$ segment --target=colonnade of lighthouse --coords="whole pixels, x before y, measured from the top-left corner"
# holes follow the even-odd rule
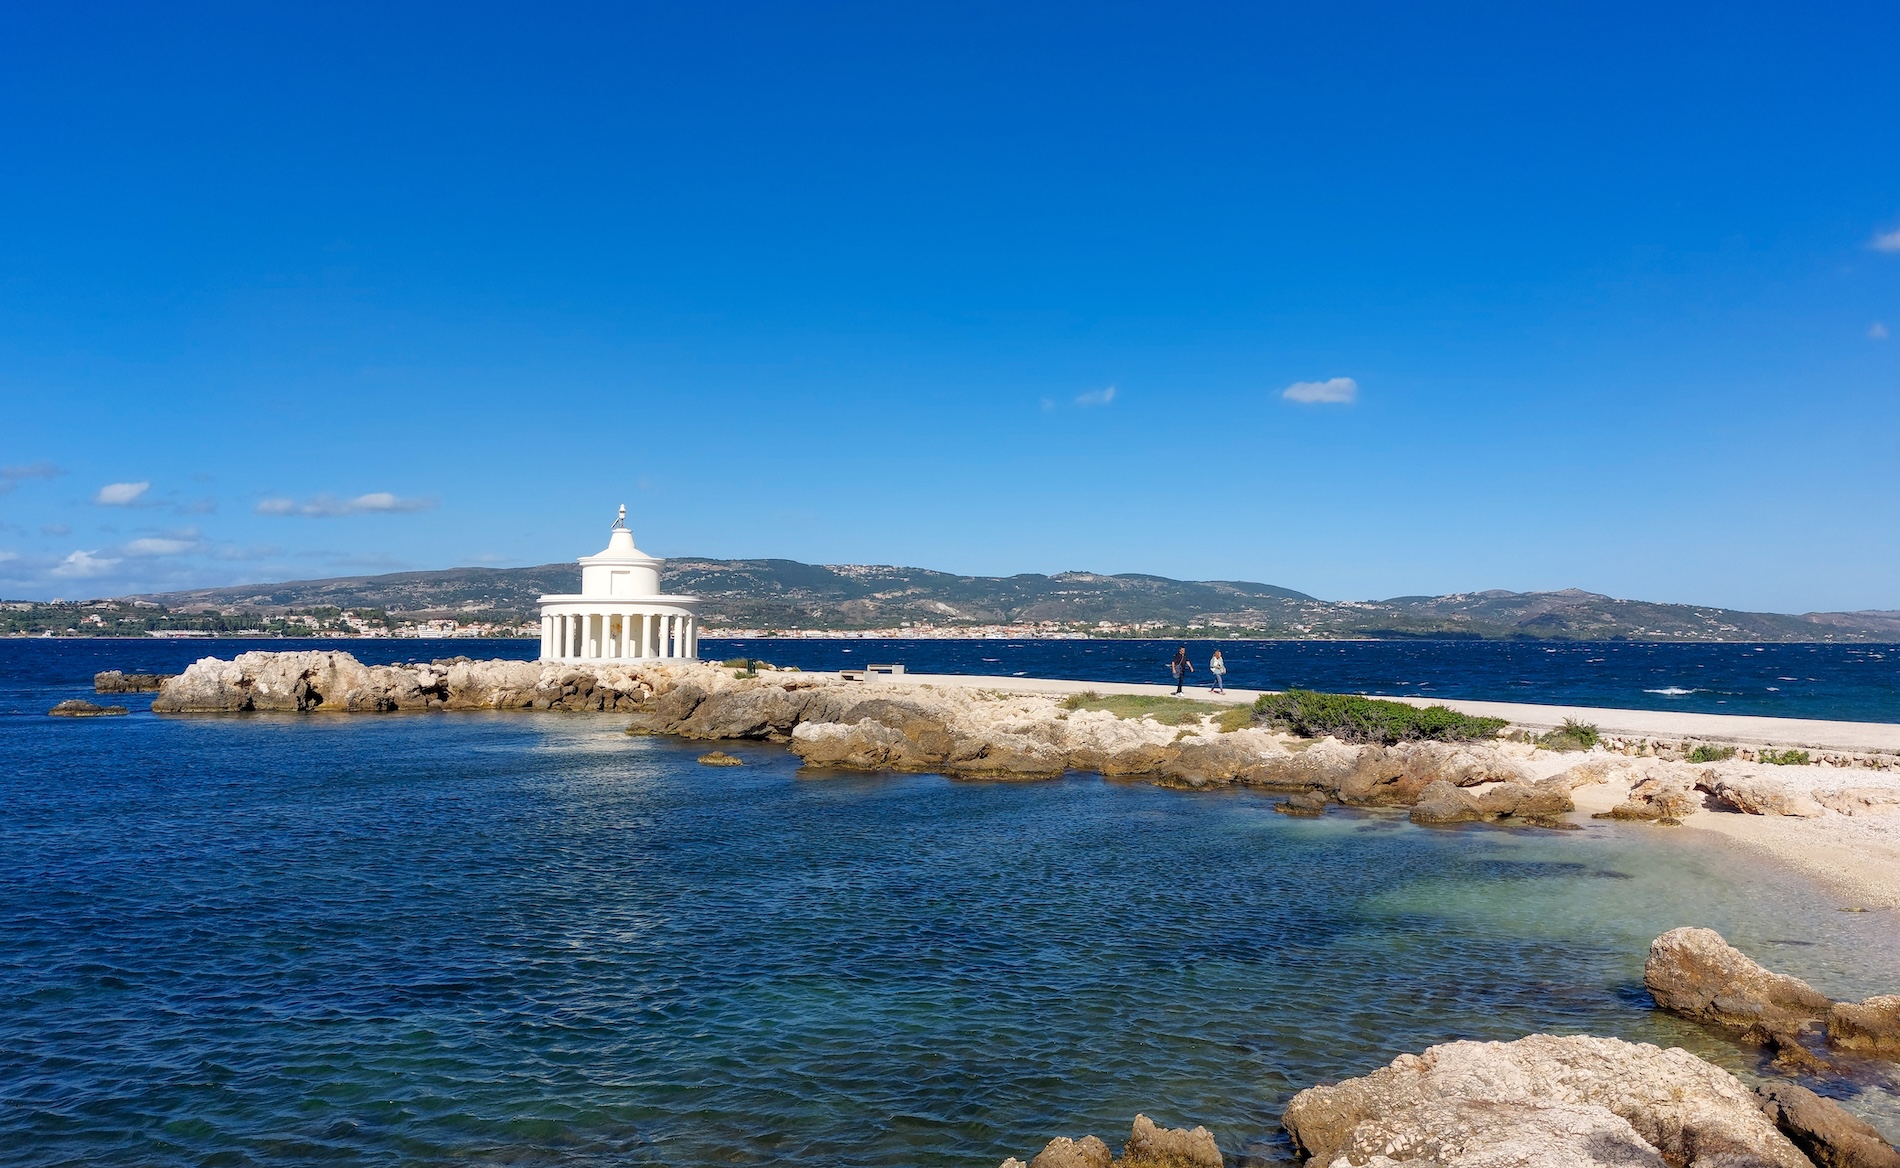
[[[636,611],[608,612],[594,611],[549,613],[544,605],[542,620],[542,659],[565,659],[696,658],[698,628],[695,615]]]
[[[541,596],[542,660],[559,661],[690,659],[697,656],[698,629],[695,597],[660,594],[660,560],[638,550],[626,525],[624,504],[611,530],[609,546],[597,555],[581,557],[582,581],[581,593]]]

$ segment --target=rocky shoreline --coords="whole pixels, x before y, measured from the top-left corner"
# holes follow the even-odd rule
[[[1210,716],[1182,726],[1067,705],[1052,696],[977,687],[844,680],[837,675],[731,669],[700,662],[563,664],[455,659],[408,665],[365,666],[345,651],[304,651],[201,659],[177,677],[158,679],[157,713],[299,712],[303,713],[503,710],[625,713],[634,732],[707,740],[758,740],[784,743],[811,767],[932,772],[964,777],[1035,779],[1078,770],[1190,788],[1247,786],[1294,796],[1281,809],[1311,815],[1329,806],[1405,807],[1417,823],[1564,826],[1580,787],[1623,792],[1600,811],[1604,817],[1674,825],[1703,810],[1802,819],[1869,817],[1900,809],[1900,776],[1822,766],[1774,766],[1734,758],[1701,765],[1641,752],[1559,754],[1523,741],[1357,743],[1299,738],[1258,726],[1234,728]]]
[[[1872,1126],[1798,1082],[1783,1078],[1751,1088],[1734,1075],[1684,1050],[1606,1037],[1533,1035],[1507,1042],[1456,1041],[1405,1054],[1366,1076],[1302,1090],[1289,1101],[1281,1121],[1297,1155],[1318,1168],[1394,1168],[1399,1164],[1470,1168],[1632,1168],[1900,1168],[1900,1153]],[[1857,1003],[1836,1003],[1803,982],[1765,970],[1708,929],[1681,928],[1656,938],[1647,961],[1644,980],[1658,1008],[1707,1023],[1750,1043],[1793,1043],[1823,1031],[1826,1046],[1877,1059],[1900,1058],[1900,996],[1880,996]],[[1012,1157],[1001,1168],[1096,1168],[1140,1164],[1216,1168],[1224,1162],[1214,1136],[1203,1128],[1161,1130],[1139,1115],[1123,1157],[1114,1161],[1102,1140],[1056,1138],[1027,1165]],[[1773,1068],[1792,1075],[1823,1070],[1837,1077],[1852,1077],[1851,1069],[1777,1060]],[[1137,1160],[1137,1148],[1162,1154]]]

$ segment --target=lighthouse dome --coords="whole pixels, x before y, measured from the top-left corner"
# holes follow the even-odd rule
[[[639,551],[625,520],[625,508],[622,504],[617,520],[611,529],[609,545],[599,553],[578,558],[582,571],[582,596],[590,598],[642,598],[660,595],[660,570],[663,560]]]

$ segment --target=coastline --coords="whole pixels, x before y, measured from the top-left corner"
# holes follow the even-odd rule
[[[1412,820],[1426,825],[1579,826],[1591,818],[1635,820],[1626,830],[1708,832],[1761,853],[1836,890],[1855,907],[1900,908],[1900,754],[1853,752],[1852,747],[1900,747],[1900,726],[1454,701],[1442,703],[1464,712],[1506,718],[1515,732],[1494,740],[1349,743],[1333,738],[1303,739],[1259,725],[1222,725],[1215,712],[1251,703],[1258,691],[1185,691],[1195,703],[1164,716],[1116,713],[1072,700],[1083,694],[1170,698],[1171,686],[964,675],[849,676],[765,668],[755,674],[701,662],[442,662],[434,665],[365,667],[344,651],[248,652],[229,662],[206,657],[166,685],[152,707],[160,714],[288,712],[315,714],[484,710],[617,712],[630,717],[630,731],[710,741],[764,740],[785,744],[818,774],[827,769],[940,773],[951,777],[1030,780],[1081,770],[1193,789],[1247,787],[1294,796],[1280,808],[1292,814],[1323,814],[1327,806],[1409,808]],[[1772,765],[1735,756],[1690,763],[1690,741],[1756,742],[1768,747],[1833,750],[1808,765]],[[1583,753],[1542,749],[1527,733],[1586,716],[1606,732],[1602,744]]]
[[[1816,750],[1892,754],[1900,766],[1900,724],[1643,710],[1575,705],[1535,704],[1405,696],[1382,696],[1378,699],[1420,707],[1441,706],[1476,716],[1502,718],[1517,728],[1541,731],[1553,729],[1571,719],[1590,722],[1609,736],[1753,744]],[[977,675],[904,674],[907,683],[995,689],[1002,692],[1065,695],[1086,692],[1155,696],[1173,695],[1173,688],[1167,684],[1091,682],[1036,678],[1002,678]],[[1247,704],[1264,694],[1280,691],[1231,688],[1224,695],[1189,686],[1182,696],[1223,704]]]

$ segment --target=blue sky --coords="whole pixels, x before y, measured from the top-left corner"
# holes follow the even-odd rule
[[[982,574],[1081,569],[1269,581],[1331,598],[1575,586],[1627,596],[1787,611],[1900,606],[1900,7],[1868,6],[922,6],[75,6],[8,6],[0,29],[0,594],[23,599],[459,565],[548,563],[597,550],[619,502],[653,553],[911,564]]]

